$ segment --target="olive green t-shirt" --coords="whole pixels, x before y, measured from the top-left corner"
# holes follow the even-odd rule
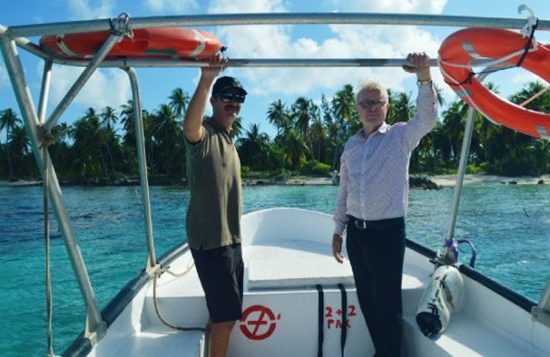
[[[240,219],[242,211],[240,161],[232,139],[227,130],[215,127],[209,120],[205,120],[203,124],[202,137],[198,143],[189,143],[186,139],[187,176],[191,191],[191,196],[187,213],[187,235],[190,248],[200,250],[217,248],[240,242]]]

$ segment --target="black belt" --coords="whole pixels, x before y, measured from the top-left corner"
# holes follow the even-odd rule
[[[400,227],[405,227],[405,222],[404,217],[400,217],[388,219],[376,220],[365,220],[359,219],[348,214],[349,221],[348,219],[348,224],[353,224],[357,229],[364,230],[368,228],[371,229],[386,229]]]

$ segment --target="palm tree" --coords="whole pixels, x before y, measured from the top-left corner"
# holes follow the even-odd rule
[[[328,141],[327,146],[331,152],[332,158],[331,170],[339,170],[339,163],[340,155],[344,141],[345,141],[344,135],[341,131],[345,131],[345,124],[344,120],[337,121],[334,114],[334,108],[330,106],[325,96],[322,94],[321,103],[322,122]]]
[[[547,159],[548,147],[547,142],[543,142],[529,136],[518,133],[512,133],[512,146],[508,149],[511,154],[517,153],[512,160],[515,162],[510,162],[510,173],[515,174],[525,174],[538,175],[544,172],[546,166],[548,166]],[[510,97],[510,101],[522,105],[531,110],[546,113],[550,112],[550,92],[548,94],[546,85],[538,81],[527,83],[527,86],[515,94]]]
[[[269,155],[270,153],[269,138],[267,134],[260,131],[259,124],[254,123],[250,125],[250,128],[246,132],[244,137],[238,140],[238,145],[240,157],[243,165],[248,166],[255,170],[267,169],[270,165],[270,160]]]
[[[344,119],[347,123],[356,122],[358,117],[356,108],[355,97],[353,90],[353,88],[350,84],[346,84],[341,90],[336,93],[332,100],[332,105],[335,116],[338,118]]]
[[[120,106],[120,120],[124,133],[122,137],[122,148],[124,165],[128,174],[134,175],[137,169],[137,160],[135,124],[134,111],[134,104],[133,100],[129,100],[124,104]],[[144,118],[145,114],[141,116]]]
[[[106,167],[105,158],[101,149],[102,142],[97,140],[100,133],[100,123],[99,118],[94,109],[90,107],[86,110],[85,115],[73,124],[73,128],[69,134],[73,140],[72,153],[73,157],[71,170],[75,176],[80,178],[97,177],[104,171],[105,175],[107,174],[104,170]]]
[[[49,146],[48,149],[52,162],[56,162],[56,170],[60,175],[64,174],[69,171],[70,165],[70,147],[66,139],[70,136],[71,127],[66,123],[61,123],[53,127],[51,131],[53,136],[56,138],[56,141]]]
[[[103,127],[100,132],[102,139],[103,144],[105,149],[107,153],[107,165],[106,170],[111,178],[113,171],[113,150],[118,150],[118,142],[116,134],[114,128],[115,124],[118,122],[119,118],[114,108],[107,106],[102,111],[100,115],[101,120],[100,123]]]
[[[346,84],[341,90],[336,93],[331,102],[332,106],[332,112],[335,118],[334,124],[333,128],[329,128],[329,137],[335,141],[335,149],[333,154],[332,167],[333,169],[338,170],[339,168],[340,156],[343,149],[343,146],[349,135],[349,132],[354,132],[360,127],[353,88],[350,84]]]
[[[32,160],[28,160],[30,152],[30,141],[23,127],[16,126],[10,133],[10,148],[14,154],[14,158],[15,166],[18,168],[17,173],[22,174],[30,174],[34,167]]]
[[[100,124],[106,128],[110,131],[114,130],[114,126],[117,122],[119,118],[117,114],[115,109],[109,106],[106,106],[102,111],[100,115],[101,120]]]
[[[169,105],[165,104],[161,104],[159,108],[155,113],[152,119],[153,128],[153,139],[155,150],[155,155],[158,160],[155,160],[158,166],[158,172],[169,174],[174,173],[176,165],[178,145],[181,143],[183,136],[181,125],[178,125],[174,114]]]
[[[89,120],[93,122],[95,126],[96,122],[97,122],[97,126],[99,126],[99,119],[98,114],[97,114],[95,109],[91,107],[89,107],[85,112],[84,116],[81,118],[84,119]]]
[[[388,114],[387,120],[388,124],[393,124],[397,122],[406,122],[413,117],[416,109],[412,101],[410,94],[403,92],[398,92],[400,93],[390,95],[390,106],[391,110]]]
[[[170,101],[169,106],[175,115],[177,119],[182,119],[185,114],[186,110],[191,98],[188,93],[181,88],[175,88],[171,93],[169,97]]]
[[[310,127],[310,134],[312,145],[312,155],[313,159],[322,162],[324,155],[324,149],[326,145],[327,138],[325,129],[323,126],[320,118],[315,118],[312,123]]]
[[[271,102],[268,107],[267,116],[268,121],[277,128],[277,135],[283,135],[290,128],[291,122],[290,116],[286,108],[285,109],[286,104],[279,99],[278,100]]]
[[[511,144],[509,136],[513,135],[511,131],[501,126],[495,124],[483,116],[479,113],[476,113],[476,122],[472,140],[471,148],[472,156],[479,162],[483,161],[484,162],[489,163],[489,171],[493,171],[492,166],[498,162],[502,162],[502,160],[508,145]],[[488,89],[498,94],[498,89],[493,83],[489,82],[485,85]],[[469,108],[466,104],[463,108],[465,117]]]
[[[319,117],[319,109],[313,102],[313,101],[304,97],[299,97],[291,107],[291,116],[294,121],[295,128],[297,132],[303,139],[308,145],[309,151],[311,152],[312,146],[311,139],[309,133],[310,122]]]
[[[153,137],[157,143],[164,142],[170,142],[174,138],[176,133],[174,129],[178,126],[175,120],[174,114],[170,108],[168,104],[161,104],[158,110],[155,112],[153,124]]]
[[[445,102],[443,95],[443,90],[438,85],[434,84],[433,85],[436,97],[437,100],[439,105],[442,106]]]
[[[130,145],[135,147],[135,129],[134,108],[134,104],[133,100],[128,100],[126,104],[121,105],[120,110],[120,122],[122,126],[125,133],[123,137],[123,141],[125,145]]]
[[[510,97],[510,101],[519,105],[525,102],[525,107],[536,111],[546,111],[550,105],[550,96],[548,92],[544,92],[548,87],[539,81],[528,82],[527,87]],[[542,92],[542,96],[538,94]],[[538,95],[536,98],[535,95]]]
[[[242,134],[243,129],[242,124],[242,117],[238,116],[239,117],[236,117],[232,124],[231,133],[232,137],[237,138],[241,136]]]
[[[443,134],[446,138],[448,142],[448,152],[443,152],[442,154],[446,161],[450,160],[454,161],[458,159],[460,152],[462,139],[464,132],[465,111],[467,110],[467,106],[460,99],[450,104],[449,108],[443,112]]]
[[[5,141],[7,157],[8,165],[8,169],[10,180],[15,180],[11,159],[10,150],[10,144],[9,140],[11,133],[14,129],[18,127],[18,124],[22,122],[15,113],[12,109],[8,108],[0,112],[0,130],[6,130],[6,143]]]
[[[282,144],[284,148],[284,156],[285,164],[292,169],[297,169],[299,165],[305,162],[306,156],[309,152],[309,149],[301,136],[297,134],[295,130],[291,129],[283,138]]]

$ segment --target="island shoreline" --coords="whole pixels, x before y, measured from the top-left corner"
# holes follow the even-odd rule
[[[550,174],[535,177],[531,176],[502,176],[483,174],[465,174],[463,184],[465,185],[480,184],[492,184],[496,183],[516,185],[539,184],[550,184]],[[315,186],[334,185],[332,177],[319,177],[297,176],[283,179],[279,178],[267,178],[263,179],[253,178],[242,178],[243,186]],[[415,188],[436,189],[456,186],[457,174],[438,175],[420,174],[410,175],[410,186]],[[127,179],[108,180],[102,179],[88,179],[76,182],[60,180],[61,186],[82,186],[86,187],[117,186],[139,186],[139,179],[135,178]],[[160,178],[149,177],[149,186],[187,186],[186,180],[182,178]],[[0,187],[15,187],[36,186],[41,185],[41,181],[29,179],[22,179],[14,181],[0,179]]]

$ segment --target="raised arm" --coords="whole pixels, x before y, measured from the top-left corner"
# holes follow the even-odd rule
[[[209,58],[210,67],[202,67],[200,80],[188,106],[184,120],[184,134],[187,140],[192,143],[199,142],[202,136],[202,122],[205,113],[206,107],[209,97],[210,89],[214,80],[222,71],[225,60],[219,53]]]
[[[407,60],[411,64],[402,68],[407,72],[416,74],[418,83],[418,95],[416,101],[416,114],[414,119],[407,122],[404,139],[409,149],[412,150],[417,146],[422,137],[432,130],[437,120],[437,102],[430,74],[430,69],[428,63],[429,58],[425,53],[412,53],[408,55]]]

